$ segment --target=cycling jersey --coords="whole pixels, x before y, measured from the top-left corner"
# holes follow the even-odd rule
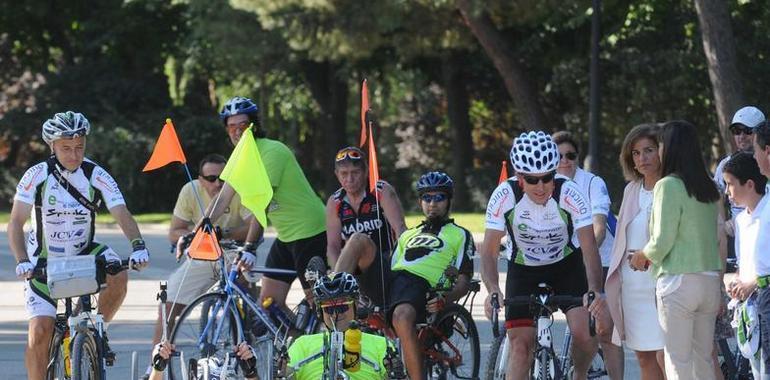
[[[95,223],[95,214],[76,200],[55,178],[52,172],[53,166],[57,161],[52,156],[51,159],[37,164],[27,170],[17,186],[16,194],[14,200],[35,206],[32,213],[32,228],[28,236],[27,249],[31,262],[36,263],[38,259],[50,256],[72,256],[81,252],[93,242]],[[75,189],[91,201],[95,202],[102,198],[108,209],[125,204],[124,199],[115,181],[103,168],[86,158],[74,172],[67,171],[57,164],[62,175]]]
[[[519,187],[516,176],[500,184],[493,192],[488,203],[486,214],[486,228],[506,232],[508,236],[506,251],[516,263],[531,266],[539,266],[551,264],[560,261],[580,247],[575,230],[592,224],[590,204],[575,182],[558,173],[554,180],[554,195],[543,205],[538,205]]]
[[[288,348],[289,360],[288,365],[295,370],[294,380],[315,380],[323,378],[324,366],[323,350],[325,337],[329,333],[320,333],[301,336]],[[345,371],[351,380],[358,380],[385,379],[388,374],[383,364],[387,350],[387,342],[384,337],[362,332],[361,341],[361,363],[360,368],[357,372]]]
[[[595,175],[580,168],[577,168],[574,176],[572,179],[578,186],[589,201],[592,215],[603,215],[607,217],[605,237],[602,243],[598,248],[603,267],[609,267],[611,259],[612,249],[614,241],[616,219],[610,210],[611,202],[605,181],[600,177]]]
[[[268,207],[267,218],[277,231],[279,241],[290,242],[312,237],[325,231],[325,207],[310,185],[291,150],[281,142],[265,138],[257,138],[256,142],[274,192],[273,197]]]
[[[353,208],[348,199],[347,194],[343,187],[335,192],[333,196],[336,206],[337,214],[341,222],[341,236],[343,243],[352,236],[356,232],[367,234],[378,247],[381,252],[391,252],[393,237],[391,227],[377,201],[375,194],[366,189],[365,194],[357,210]],[[384,183],[383,181],[378,181],[377,187],[377,191],[380,192]]]
[[[432,226],[425,222],[414,228],[405,231],[399,238],[393,254],[391,265],[392,271],[406,271],[423,278],[433,287],[446,285],[447,279],[444,273],[448,266],[452,266],[458,269],[461,273],[472,274],[472,258],[475,254],[475,245],[471,233],[466,229],[455,224],[451,218],[442,224]]]

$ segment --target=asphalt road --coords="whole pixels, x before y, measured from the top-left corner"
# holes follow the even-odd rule
[[[151,254],[151,266],[143,272],[131,272],[126,300],[109,328],[110,345],[118,356],[116,366],[108,368],[108,378],[113,379],[130,379],[132,353],[136,351],[141,359],[140,367],[143,374],[149,356],[153,325],[157,314],[157,305],[155,298],[160,281],[165,281],[170,273],[179,265],[169,252],[165,229],[161,226],[142,226],[142,231]],[[24,348],[26,343],[27,319],[24,303],[22,282],[16,279],[14,272],[15,262],[9,250],[5,226],[0,226],[0,287],[4,296],[0,298],[0,369],[0,379],[14,379],[27,378],[24,366]],[[472,313],[480,335],[482,369],[485,364],[492,336],[490,323],[483,314],[482,304],[487,292],[483,288],[473,302]],[[115,249],[124,257],[128,256],[130,245],[119,231],[110,229],[97,229],[97,238]],[[627,379],[639,379],[638,367],[633,353],[627,350],[625,359]],[[563,315],[557,314],[556,318],[555,335],[554,339],[557,349],[561,347],[565,323]],[[288,299],[290,305],[296,304],[303,295],[296,280]],[[259,258],[263,261],[274,235],[268,234],[266,243],[260,247]],[[503,265],[501,265],[501,282],[505,278]],[[478,277],[478,263],[476,263],[476,277]]]

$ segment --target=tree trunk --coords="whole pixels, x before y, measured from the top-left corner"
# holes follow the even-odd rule
[[[335,152],[346,145],[346,117],[348,94],[347,83],[340,74],[340,65],[336,63],[305,61],[302,65],[305,78],[308,84],[313,97],[321,109],[320,128],[317,132],[321,135],[321,149],[316,149],[316,156],[313,161],[319,163],[318,168],[321,172],[324,179],[324,188],[329,194],[339,187],[335,177],[327,174],[333,172],[333,157]]]
[[[725,149],[728,154],[734,150],[734,142],[729,131],[729,125],[734,112],[744,104],[742,84],[738,70],[735,49],[735,43],[728,8],[728,3],[723,0],[694,0],[700,24],[704,51],[708,64],[708,70],[714,96],[719,125],[720,134],[725,144]]]
[[[465,55],[458,52],[451,52],[442,57],[442,75],[447,98],[447,113],[453,141],[451,175],[455,181],[455,187],[453,201],[455,210],[470,210],[467,175],[471,172],[473,161],[472,127],[469,118],[469,101],[463,69]]]
[[[470,0],[456,0],[456,6],[460,11],[466,23],[492,61],[503,80],[507,91],[521,114],[522,124],[529,130],[551,130],[538,99],[538,94],[535,88],[530,82],[528,75],[511,50],[502,35],[497,29],[488,13],[484,11],[476,13]]]

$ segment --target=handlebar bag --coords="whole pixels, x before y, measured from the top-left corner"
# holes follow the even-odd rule
[[[91,255],[84,255],[80,256],[76,256],[49,258],[47,262],[47,283],[50,293],[51,298],[56,299],[68,298],[97,293],[100,289],[100,284],[97,278],[97,270],[95,256]]]

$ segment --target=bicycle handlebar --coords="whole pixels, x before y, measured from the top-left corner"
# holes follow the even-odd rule
[[[560,304],[573,303],[583,303],[583,297],[578,296],[558,295],[551,295],[547,297],[546,302],[543,303],[539,295],[534,294],[527,296],[515,296],[507,298],[502,302],[506,306],[531,306],[531,305],[543,307],[551,311],[551,308]],[[498,338],[499,334],[497,311],[500,309],[498,294],[494,293],[491,297],[491,303],[493,308],[492,319],[493,336]],[[596,322],[594,316],[589,313],[589,330],[590,336],[596,336]],[[592,304],[596,298],[596,293],[590,290],[587,294],[588,301],[588,305]]]
[[[122,259],[124,260],[106,262],[102,264],[101,262],[97,260],[97,265],[102,265],[106,273],[111,275],[115,275],[125,270],[130,269],[134,270],[133,263],[130,259]],[[41,280],[47,277],[47,267],[36,267],[32,272],[30,278]]]

